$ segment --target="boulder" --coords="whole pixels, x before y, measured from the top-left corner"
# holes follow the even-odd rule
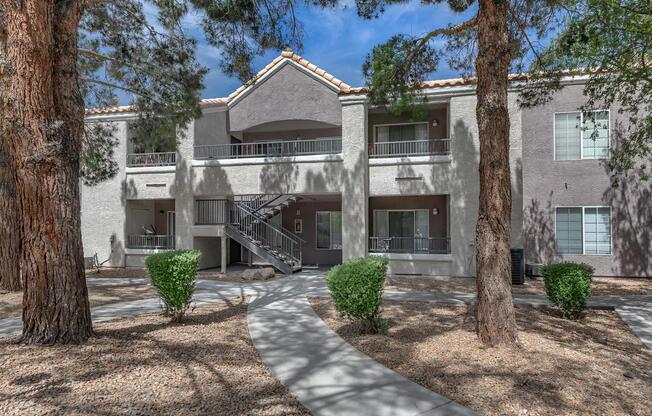
[[[243,279],[249,281],[254,280],[258,280],[261,278],[260,269],[247,269],[243,271],[242,276]]]
[[[274,278],[276,273],[274,269],[270,267],[265,267],[267,268],[260,269],[260,274],[262,279],[264,280],[268,280]]]

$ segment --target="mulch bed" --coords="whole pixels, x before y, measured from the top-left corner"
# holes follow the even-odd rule
[[[389,320],[389,335],[361,335],[358,326],[338,317],[331,301],[312,299],[312,306],[330,328],[361,351],[415,382],[462,404],[482,414],[493,415],[652,415],[652,353],[629,329],[614,311],[589,310],[580,321],[564,320],[552,309],[518,308],[516,312],[522,349],[518,351],[495,348],[483,348],[477,340],[470,306],[460,305],[453,306],[411,302],[385,302],[382,316]]]
[[[476,292],[476,282],[474,278],[454,277],[427,277],[387,276],[385,290],[432,292],[442,293],[449,292]],[[652,278],[629,278],[593,277],[592,295],[596,296],[611,295],[652,295]],[[545,295],[545,289],[542,281],[526,278],[526,284],[512,286],[513,294],[534,294]]]
[[[64,414],[69,415],[132,415],[171,414],[192,415],[209,414],[232,415],[305,415],[309,413],[270,372],[261,360],[251,342],[246,321],[246,300],[238,299],[230,302],[197,307],[182,324],[170,324],[168,318],[153,314],[127,319],[95,324],[97,336],[84,345],[45,347],[15,345],[13,340],[0,340],[0,415]]]
[[[158,298],[158,293],[154,287],[147,285],[125,285],[116,286],[102,286],[88,285],[89,299],[91,307],[99,306],[114,303],[130,301],[142,299]],[[20,317],[22,313],[22,304],[23,292],[11,292],[9,293],[0,294],[0,319],[15,317]]]

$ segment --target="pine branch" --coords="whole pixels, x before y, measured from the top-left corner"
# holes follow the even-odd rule
[[[164,105],[164,104],[150,95],[140,91],[124,86],[106,81],[101,80],[92,78],[84,77],[80,77],[81,81],[100,85],[111,88],[117,89],[137,95],[141,97],[146,98],[160,105]]]

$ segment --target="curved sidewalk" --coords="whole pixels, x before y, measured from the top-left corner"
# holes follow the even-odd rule
[[[307,296],[312,290],[297,281],[287,281],[288,285],[280,290],[270,290],[255,296],[248,308],[248,321],[251,338],[262,359],[280,381],[315,415],[367,415],[371,416],[458,415],[476,415],[472,411],[399,375],[356,349],[330,330],[309,304]]]

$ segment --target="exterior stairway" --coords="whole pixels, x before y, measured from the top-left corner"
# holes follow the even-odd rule
[[[238,198],[237,202],[244,204],[265,218],[270,219],[280,213],[284,208],[288,207],[293,203],[299,200],[300,198],[294,195],[282,194],[284,195],[263,195],[243,196]]]
[[[228,220],[225,226],[225,231],[227,235],[258,256],[264,259],[286,275],[301,270],[302,264],[301,244],[302,240],[290,232],[268,221],[268,219],[246,203],[239,201],[229,202],[227,204]]]

